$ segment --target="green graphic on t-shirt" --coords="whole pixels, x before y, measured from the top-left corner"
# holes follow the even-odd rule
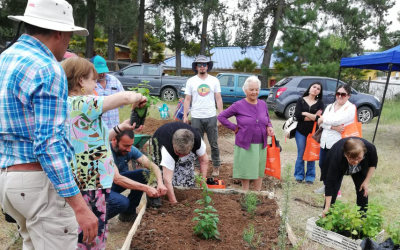
[[[203,97],[207,96],[210,92],[210,87],[206,84],[202,84],[198,87],[197,91],[199,95]]]

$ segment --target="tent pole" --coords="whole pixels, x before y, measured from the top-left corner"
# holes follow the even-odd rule
[[[383,108],[384,103],[387,90],[391,74],[392,70],[392,68],[393,64],[389,64],[389,70],[387,79],[383,95],[381,106],[380,112],[378,118],[376,125],[372,142],[374,145],[374,142],[377,130],[379,123]]]
[[[340,75],[341,77],[341,71],[342,67],[340,67],[339,70],[337,82],[336,88],[335,91],[339,85]],[[336,100],[336,92],[334,95],[334,103]]]

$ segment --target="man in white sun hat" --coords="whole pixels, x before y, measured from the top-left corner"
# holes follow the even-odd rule
[[[186,84],[184,107],[184,122],[188,124],[188,120],[187,116],[190,104],[192,101],[191,114],[191,125],[198,130],[202,138],[206,132],[211,149],[211,157],[213,164],[213,169],[212,176],[219,176],[220,160],[218,141],[218,127],[220,124],[217,120],[215,105],[215,103],[220,114],[223,110],[223,103],[221,95],[221,90],[219,80],[215,77],[208,74],[208,72],[213,68],[213,62],[209,60],[205,55],[199,55],[192,64],[192,70],[197,74],[189,79]]]
[[[88,30],[74,25],[72,6],[63,0],[29,0],[23,16],[9,16],[10,19],[25,23],[25,33],[11,46],[0,54],[0,205],[5,212],[17,221],[20,233],[23,238],[23,249],[76,249],[78,238],[78,225],[83,232],[85,241],[91,242],[97,235],[99,221],[85,203],[73,178],[70,163],[74,154],[69,140],[68,127],[65,123],[68,115],[67,105],[68,89],[66,76],[58,61],[62,61],[72,34],[87,36]]]

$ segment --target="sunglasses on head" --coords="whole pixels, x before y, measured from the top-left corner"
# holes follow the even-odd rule
[[[341,92],[336,92],[336,96],[338,97],[341,96],[343,98],[347,96],[349,94]]]
[[[207,63],[197,63],[197,67],[202,67],[200,66],[206,67],[207,65]]]

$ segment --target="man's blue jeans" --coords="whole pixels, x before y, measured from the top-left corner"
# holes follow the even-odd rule
[[[299,180],[304,181],[302,180],[313,182],[315,178],[315,163],[316,162],[312,161],[307,162],[307,169],[306,174],[304,169],[305,167],[303,156],[305,150],[307,137],[301,134],[297,131],[296,130],[295,137],[297,148],[297,153],[298,153],[295,165],[295,169],[294,176],[297,179],[295,180]]]
[[[127,197],[121,194],[121,193],[127,189],[113,183],[111,190],[109,198],[109,202],[107,208],[107,216],[109,220],[114,217],[120,213],[136,213],[136,208],[139,204],[143,193],[143,191],[135,190],[131,190]],[[137,170],[124,172],[119,174],[132,180],[143,184],[147,184],[146,177],[145,179],[145,174],[149,174],[149,170],[139,169]]]

